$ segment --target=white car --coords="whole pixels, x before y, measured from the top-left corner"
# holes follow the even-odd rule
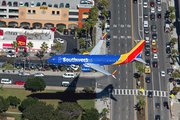
[[[157,6],[157,11],[161,12],[160,11],[162,10],[161,6]]]
[[[8,54],[7,57],[16,57],[16,55],[11,53],[12,54]]]
[[[34,77],[44,77],[44,74],[42,73],[36,73],[35,72]]]
[[[161,76],[164,77],[165,77],[165,71],[161,71]]]
[[[32,7],[36,6],[34,4],[34,0],[33,2],[32,0],[30,6]]]
[[[149,43],[149,37],[145,37],[146,43]]]
[[[146,8],[148,7],[148,3],[146,2],[144,2],[143,7]]]
[[[24,6],[23,3],[24,2],[19,2],[19,6]]]
[[[77,66],[73,64],[71,65],[71,69],[75,70],[76,71],[77,71],[79,66]]]
[[[158,59],[158,57],[156,53],[154,53],[153,56],[154,59]]]
[[[57,41],[61,43],[64,43],[64,40],[60,38],[56,38],[56,42]]]
[[[148,21],[144,21],[144,27],[148,27]]]
[[[150,8],[151,12],[151,13],[155,13],[155,8],[153,7]]]

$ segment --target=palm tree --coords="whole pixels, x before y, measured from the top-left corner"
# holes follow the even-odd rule
[[[143,72],[144,74],[144,68],[140,67],[139,66],[137,73],[141,75]]]
[[[30,49],[32,49],[34,47],[32,42],[28,42],[27,44],[28,50],[29,48],[29,52],[30,54]]]
[[[101,14],[104,18],[105,21],[105,17],[109,16],[108,15],[108,11],[105,9],[104,8],[101,12]]]
[[[168,11],[171,13],[176,11],[175,8],[175,7],[170,6]]]
[[[109,113],[108,109],[106,108],[104,108],[101,113],[105,116],[107,116]]]
[[[62,50],[62,46],[61,43],[60,43],[56,41],[55,40],[56,45],[55,43],[55,46],[54,46],[57,51],[58,51]]]
[[[91,39],[92,37],[91,41],[93,46],[94,46],[94,25],[99,21],[94,21],[93,19],[89,19],[88,22],[90,25],[92,30],[92,34]]]
[[[86,51],[87,53],[88,46],[87,35],[88,37],[88,32],[87,32],[90,28],[90,23],[89,25],[88,21],[86,21],[83,26],[82,29],[85,30],[86,30]]]
[[[40,45],[42,46],[40,47],[43,51],[43,57],[45,52],[48,48],[48,46],[46,42],[44,42]],[[40,58],[41,60],[41,57]],[[44,65],[44,64],[43,63],[43,65]]]
[[[174,72],[172,75],[172,78],[179,78],[180,76],[180,74],[178,72]]]
[[[178,50],[177,49],[173,49],[171,52],[172,55],[177,56],[178,52]]]
[[[84,38],[80,38],[79,40],[79,44],[81,47],[86,44],[86,40],[85,42]]]
[[[137,106],[140,110],[141,113],[141,109],[142,111],[143,109],[146,105],[146,103],[144,99],[143,99],[139,100],[139,102],[137,104]]]
[[[177,43],[178,42],[177,38],[173,38],[169,41],[172,43],[173,43],[173,45]]]
[[[176,20],[176,16],[174,14],[170,14],[169,18],[171,21],[172,23],[175,18]]]
[[[98,3],[105,8],[109,6],[109,2],[106,0],[102,0]]]
[[[12,46],[15,50],[16,52],[16,48],[20,47],[19,46],[17,42],[18,41],[13,41],[13,43],[11,43]]]

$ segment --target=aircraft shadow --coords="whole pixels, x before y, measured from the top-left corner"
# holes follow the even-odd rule
[[[79,76],[77,76],[71,83],[71,84],[64,92],[48,93],[35,93],[28,96],[26,97],[35,97],[39,99],[58,99],[62,101],[63,102],[77,102],[77,100],[90,99],[95,99],[102,98],[102,96],[109,96],[109,92],[112,93],[113,89],[114,88],[112,84],[111,84],[106,87],[100,92],[97,93],[93,92],[86,93],[85,91],[81,91],[78,93],[74,90],[76,90],[76,85],[78,81]],[[113,96],[111,93],[110,98],[112,99],[116,101],[117,101]]]

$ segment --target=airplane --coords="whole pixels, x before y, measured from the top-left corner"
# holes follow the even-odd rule
[[[115,74],[117,71],[116,69],[112,74],[103,69],[101,66],[106,65],[116,65],[125,64],[131,62],[138,61],[146,64],[147,63],[143,60],[141,58],[142,49],[143,49],[145,42],[145,40],[141,40],[130,52],[120,55],[107,55],[109,54],[104,55],[100,55],[100,49],[102,45],[107,34],[106,32],[104,35],[96,45],[91,51],[88,55],[60,55],[54,56],[48,59],[47,58],[47,62],[54,64],[77,64],[82,65],[85,67],[89,67],[87,68],[93,69],[99,72],[108,76],[110,76],[110,75],[116,79]]]
[[[65,91],[61,92],[51,93],[47,92],[46,94],[46,92],[40,93],[35,93],[28,96],[29,97],[33,97],[33,98],[35,97],[39,99],[58,99],[62,101],[63,102],[77,102],[77,100],[90,99],[99,99],[103,97],[104,96],[109,96],[111,100],[117,101],[117,99],[113,97],[112,91],[113,93],[114,88],[112,84],[107,85],[102,91],[97,93],[93,92],[91,94],[91,92],[89,93],[83,92],[77,93],[76,90],[77,85],[76,87],[79,78],[79,74],[71,83],[71,84]]]

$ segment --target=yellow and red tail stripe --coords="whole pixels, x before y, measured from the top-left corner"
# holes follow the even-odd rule
[[[104,40],[107,34],[106,32],[103,37],[102,36],[101,40]]]

